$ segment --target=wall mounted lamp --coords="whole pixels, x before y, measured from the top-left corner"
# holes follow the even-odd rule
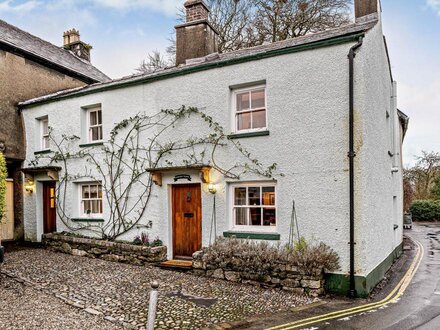
[[[210,193],[215,194],[217,190],[215,184],[211,183],[208,184],[208,189]]]
[[[30,179],[27,179],[25,183],[24,187],[27,192],[32,193],[34,190],[34,181]]]

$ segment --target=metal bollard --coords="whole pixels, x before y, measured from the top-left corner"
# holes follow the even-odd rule
[[[149,307],[148,312],[148,322],[147,329],[150,330],[154,330],[154,325],[156,314],[157,301],[158,297],[158,292],[157,290],[160,284],[156,281],[154,281],[150,284],[152,289],[150,293]]]

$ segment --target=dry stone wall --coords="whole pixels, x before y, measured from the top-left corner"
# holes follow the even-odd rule
[[[149,263],[158,263],[166,260],[167,252],[167,246],[151,247],[141,246],[123,243],[113,242],[95,239],[71,236],[55,233],[43,235],[43,242],[44,246],[51,250],[78,256],[84,256],[92,258],[98,258],[109,261],[120,262],[138,265],[143,265]]]
[[[273,288],[281,288],[284,290],[294,292],[298,294],[306,294],[312,296],[316,296],[324,294],[325,282],[323,269],[314,269],[310,271],[303,270],[298,267],[281,262],[277,264],[269,272],[265,271],[260,273],[250,272],[245,269],[236,269],[232,266],[220,263],[220,264],[207,263],[203,257],[205,251],[198,251],[193,254],[193,273],[197,275],[222,279],[233,282],[248,284],[264,287]]]

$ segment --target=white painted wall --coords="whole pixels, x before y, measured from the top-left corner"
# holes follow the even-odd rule
[[[362,132],[357,141],[359,153],[356,159],[356,167],[360,174],[359,179],[356,184],[356,209],[358,210],[356,218],[357,243],[356,248],[357,254],[355,267],[357,272],[367,274],[383,261],[402,241],[403,231],[402,225],[403,213],[402,168],[400,150],[400,134],[396,100],[394,96],[395,84],[391,80],[381,24],[377,24],[368,34],[355,60],[358,72],[356,90],[363,97],[358,99],[358,105],[355,110],[359,119],[358,126]],[[398,172],[392,173],[392,167],[398,168]],[[390,156],[387,152],[391,152],[394,156]],[[393,225],[399,225],[396,230]]]
[[[348,125],[348,51],[353,42],[335,46],[264,59],[187,75],[141,85],[75,97],[30,108],[23,111],[27,137],[27,163],[34,158],[35,145],[32,141],[36,134],[36,118],[47,115],[55,133],[81,134],[81,107],[102,103],[104,134],[106,138],[114,124],[131,115],[141,112],[152,114],[164,108],[177,108],[182,105],[195,106],[203,109],[229,131],[233,131],[231,125],[230,86],[266,80],[269,136],[247,138],[240,141],[250,152],[267,165],[276,162],[285,177],[277,177],[277,231],[281,236],[281,243],[287,243],[293,199],[296,203],[300,234],[310,240],[322,241],[334,248],[340,257],[342,272],[349,272],[349,244]],[[358,274],[365,274],[389,254],[402,235],[392,230],[390,205],[392,201],[390,159],[384,146],[385,112],[390,103],[389,74],[384,64],[386,60],[383,50],[381,31],[377,28],[369,32],[356,60],[356,129],[358,158],[356,157],[356,202],[357,268]],[[154,187],[151,203],[142,223],[153,220],[153,228],[149,232],[151,237],[159,236],[167,245],[171,246],[169,191],[175,173],[164,175],[162,187]],[[43,223],[37,201],[39,186],[35,194],[25,196],[25,221],[26,239],[40,240],[39,223]],[[228,181],[214,172],[217,189],[217,217],[219,234],[230,229],[228,206]],[[207,186],[202,184],[203,244],[208,245],[210,221],[212,214],[212,195],[207,192]],[[176,127],[173,137],[200,134],[203,129],[200,120],[191,120]],[[219,151],[218,161],[223,165],[234,164],[239,154],[231,148]],[[76,160],[71,169],[81,173],[84,164]],[[72,183],[66,197],[74,201],[76,192]],[[131,231],[121,239],[130,240],[143,229]],[[74,216],[77,208],[74,202],[67,211]],[[260,177],[249,176],[241,180],[264,180]],[[192,172],[193,182],[197,182],[199,174]]]

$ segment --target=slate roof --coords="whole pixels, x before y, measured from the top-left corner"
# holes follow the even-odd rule
[[[14,26],[0,19],[0,50],[2,48],[29,58],[41,64],[46,65],[69,75],[80,79],[89,83],[104,82],[112,80],[89,62],[78,57],[70,51],[58,46],[52,44]]]
[[[41,103],[73,96],[98,92],[102,90],[121,88],[128,85],[133,85],[142,83],[146,83],[153,80],[169,78],[189,72],[200,70],[205,70],[226,65],[226,63],[239,63],[243,61],[255,59],[255,60],[266,57],[275,56],[284,50],[292,48],[301,50],[302,46],[317,44],[321,43],[320,47],[326,46],[325,42],[341,37],[354,35],[368,31],[376,25],[378,21],[377,14],[372,14],[355,23],[317,33],[264,45],[239,50],[221,54],[214,53],[203,58],[199,58],[190,60],[184,65],[162,69],[152,73],[133,75],[103,83],[99,83],[77,88],[62,91],[22,102],[18,105],[22,107],[38,103]]]

